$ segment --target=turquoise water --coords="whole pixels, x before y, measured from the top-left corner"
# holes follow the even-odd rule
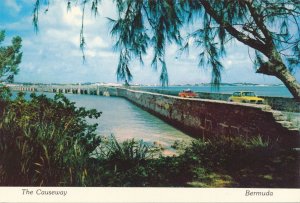
[[[118,139],[123,140],[131,138],[142,139],[147,142],[159,141],[162,145],[171,144],[176,140],[181,139],[189,139],[188,135],[187,135],[173,127],[147,112],[141,109],[123,98],[115,97],[109,97],[89,95],[66,95],[70,100],[75,101],[77,106],[83,106],[89,108],[94,108],[98,110],[103,112],[101,116],[96,122],[99,124],[98,131],[101,134],[107,136],[114,134]]]
[[[214,89],[209,86],[179,86],[159,87],[142,87],[145,88],[150,88],[175,91],[180,91],[184,89],[190,89],[197,92],[207,92],[224,93],[231,94],[236,91],[253,91],[259,96],[265,96],[286,97],[293,97],[285,86],[254,86],[249,85],[243,86],[231,86],[223,85],[225,86],[220,86],[219,90]]]

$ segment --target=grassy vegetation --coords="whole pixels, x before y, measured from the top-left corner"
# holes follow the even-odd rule
[[[56,95],[54,99],[50,99],[44,96],[31,95],[31,100],[26,100],[21,92],[15,100],[2,99],[0,103],[0,185],[5,186],[133,186],[164,186],[217,187],[299,187],[299,161],[297,152],[290,149],[281,147],[280,143],[275,143],[260,137],[254,137],[250,139],[246,139],[239,137],[212,137],[208,139],[195,140],[192,144],[186,145],[177,142],[174,147],[180,148],[181,153],[177,156],[171,157],[162,156],[160,149],[148,145],[141,141],[130,140],[120,143],[114,138],[105,139],[95,134],[96,125],[91,125],[86,122],[85,117],[95,118],[99,117],[101,113],[94,110],[86,110],[82,108],[76,108],[74,104],[61,95]]]
[[[101,146],[101,152],[98,158],[93,159],[92,169],[97,169],[90,174],[102,174],[100,175],[95,175],[91,185],[100,186],[165,186],[206,187],[299,187],[299,162],[296,152],[289,149],[283,149],[276,144],[258,137],[247,140],[239,137],[234,138],[226,137],[211,137],[213,138],[202,140],[196,140],[190,145],[186,146],[183,153],[175,157],[167,157],[159,156],[159,151],[141,142],[127,141],[121,144],[114,139],[111,140]]]

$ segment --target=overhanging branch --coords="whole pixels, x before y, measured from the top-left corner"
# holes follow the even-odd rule
[[[263,16],[257,12],[255,8],[253,6],[253,1],[251,0],[246,0],[245,2],[256,24],[264,35],[267,41],[267,44],[271,45],[273,44],[272,39],[272,37],[269,31],[265,25],[262,19],[263,19]]]
[[[267,56],[268,54],[266,49],[265,44],[258,40],[256,40],[250,37],[239,31],[230,24],[229,22],[225,21],[223,17],[219,15],[217,11],[215,11],[207,0],[200,0],[200,1],[202,5],[210,16],[214,18],[214,19],[219,25],[224,27],[228,33],[229,33],[233,36],[239,41],[261,52],[262,53]]]

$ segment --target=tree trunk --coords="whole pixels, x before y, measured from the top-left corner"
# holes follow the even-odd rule
[[[296,101],[300,102],[300,85],[296,80],[294,76],[288,71],[287,70],[283,72],[280,72],[277,77],[278,78],[283,82],[295,99]]]
[[[288,89],[293,96],[296,101],[300,102],[300,85],[297,81],[295,77],[290,73],[284,63],[278,61],[274,63],[268,62],[265,63],[255,72],[273,76],[274,76],[281,80]]]
[[[271,31],[268,30],[263,20],[264,16],[260,13],[256,12],[255,7],[252,5],[254,1],[245,1],[248,7],[252,17],[256,24],[258,32],[255,31],[258,38],[260,38],[260,32],[264,35],[265,39],[265,43],[257,39],[252,38],[242,32],[238,30],[223,18],[213,7],[209,0],[199,0],[202,5],[207,13],[221,26],[223,26],[228,33],[244,44],[264,54],[269,60],[269,61],[262,64],[256,72],[276,77],[281,80],[288,89],[295,99],[295,100],[300,102],[300,84],[296,80],[296,79],[288,70],[288,69],[282,61],[281,56],[277,50],[272,37]]]

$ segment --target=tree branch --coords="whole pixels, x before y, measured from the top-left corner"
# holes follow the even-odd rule
[[[257,12],[255,8],[252,6],[253,2],[253,0],[246,0],[245,2],[256,24],[262,32],[264,35],[266,39],[268,46],[271,45],[273,46],[274,45],[273,43],[271,34],[265,25],[263,21],[263,16]]]
[[[200,0],[200,1],[202,5],[205,9],[208,14],[213,17],[215,21],[226,29],[226,31],[236,38],[239,41],[259,51],[265,55],[268,56],[268,52],[267,51],[264,43],[262,43],[258,40],[256,40],[250,37],[239,31],[230,24],[229,22],[225,21],[223,17],[219,15],[217,11],[215,11],[207,0]]]
[[[263,43],[267,42],[266,41],[266,39],[261,36],[257,31],[246,25],[244,25],[243,28],[244,30],[252,34],[256,39],[261,41]]]

